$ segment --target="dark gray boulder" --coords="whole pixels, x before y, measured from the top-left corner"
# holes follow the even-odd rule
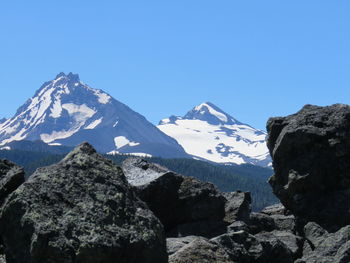
[[[275,228],[276,230],[287,231],[294,233],[296,232],[296,220],[294,216],[295,215],[281,215],[277,214],[275,215],[271,215],[270,217],[274,220]]]
[[[122,166],[129,183],[133,185],[140,199],[147,203],[149,207],[160,220],[164,226],[168,237],[173,237],[193,235],[198,235],[211,237],[226,231],[226,225],[223,221],[225,214],[225,204],[226,200],[213,184],[202,182],[194,178],[180,175],[158,165],[150,163],[140,158],[130,158],[125,160]]]
[[[350,224],[350,139],[350,106],[341,104],[336,104],[331,106],[321,107],[310,105],[306,105],[297,113],[286,117],[270,118],[267,124],[268,136],[267,144],[272,157],[275,173],[269,180],[274,192],[286,208],[292,212],[298,218],[298,225],[302,225],[312,221],[316,222],[328,230],[335,231],[341,227]]]
[[[289,249],[288,245],[295,245],[292,243],[290,244],[288,239],[283,241],[271,233],[265,232],[260,233],[254,236],[244,231],[238,231],[236,232],[232,232],[216,237],[210,240],[216,243],[225,248],[236,256],[237,262],[243,262],[243,260],[247,260],[247,262],[262,263],[292,263],[294,255],[290,248]]]
[[[227,227],[227,233],[241,231],[249,232],[249,227],[245,222],[241,221],[234,221],[233,223],[228,226]]]
[[[301,257],[303,249],[303,238],[292,233],[288,231],[285,231],[275,230],[270,233],[273,235],[282,242],[286,245],[286,246],[291,252],[293,256],[293,259],[297,259],[297,258]]]
[[[0,158],[0,205],[2,205],[8,195],[15,190],[24,182],[24,178],[25,174],[23,168],[20,167],[10,161],[6,160],[1,160]]]
[[[261,213],[266,214],[270,216],[275,215],[288,215],[289,213],[287,209],[282,205],[284,204],[279,203],[277,204],[273,204],[275,205],[268,206],[261,210]]]
[[[236,243],[234,243],[230,240],[226,240],[226,242],[230,242],[230,245],[223,246],[220,243],[213,240],[208,240],[204,238],[197,238],[173,254],[169,258],[169,263],[234,263],[249,263],[252,261],[243,246]],[[226,247],[230,246],[230,248]]]
[[[269,232],[274,230],[276,229],[276,225],[274,220],[271,216],[261,213],[253,212],[250,214],[249,227],[250,231],[252,234],[256,234],[263,231]]]
[[[184,237],[172,238],[167,238],[166,240],[168,256],[173,254],[186,245],[190,243],[194,240],[199,238],[201,237],[195,236],[188,236]]]
[[[268,263],[294,263],[294,257],[293,253],[290,248],[286,245],[286,241],[283,241],[272,233],[266,232],[262,232],[255,235],[255,237],[262,247],[262,251],[257,258],[255,262]]]
[[[160,222],[142,201],[140,201],[128,183],[121,169],[108,160],[99,155],[89,144],[83,143],[66,156],[62,161],[55,165],[38,169],[29,179],[10,195],[4,204],[0,219],[0,233],[3,239],[8,263],[42,263],[46,262],[57,263],[98,263],[123,262],[127,263],[152,262],[167,262],[166,244],[162,226]]]
[[[249,192],[236,191],[234,192],[224,193],[224,195],[227,201],[226,200],[225,209],[225,216],[224,221],[225,221],[231,224],[232,223],[237,220],[245,222],[249,222],[249,220],[251,209],[251,196]]]
[[[345,263],[350,262],[350,226],[344,227],[334,233],[329,233],[316,224],[314,223],[308,223],[304,229],[306,237],[310,243],[311,249],[304,250],[303,257],[295,262],[302,263]]]

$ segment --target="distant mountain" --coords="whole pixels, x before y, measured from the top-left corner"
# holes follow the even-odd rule
[[[174,116],[161,120],[157,126],[161,131],[174,138],[185,150],[189,154],[198,159],[211,161],[217,163],[252,164],[262,166],[271,166],[271,159],[266,144],[266,132],[254,128],[237,120],[210,102],[206,102],[195,107],[182,117]]]
[[[40,140],[51,145],[74,146],[86,140],[94,145],[97,150],[104,153],[131,153],[137,155],[148,155],[169,158],[188,157],[183,148],[172,138],[163,133],[139,114],[101,90],[94,89],[81,82],[78,75],[71,73],[67,74],[59,73],[54,80],[44,83],[34,96],[18,109],[15,115],[11,118],[0,122],[0,146],[7,146],[10,142],[26,140],[33,141]]]

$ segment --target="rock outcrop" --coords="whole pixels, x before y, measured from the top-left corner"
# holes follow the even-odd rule
[[[323,107],[308,105],[304,106],[298,113],[286,117],[270,118],[267,124],[268,134],[268,147],[272,156],[275,173],[269,180],[274,192],[286,208],[292,212],[297,218],[300,229],[308,222],[314,221],[328,230],[333,231],[350,224],[350,126],[350,107],[342,104],[336,104],[331,106]]]
[[[6,197],[12,192],[18,188],[24,181],[25,175],[23,168],[22,168],[11,162],[7,160],[1,160],[0,158],[0,205],[4,202]]]
[[[295,262],[300,263],[343,263],[350,262],[350,226],[346,226],[334,233],[329,233],[320,226],[313,222],[307,224],[304,228],[305,236],[310,245],[307,249],[304,249],[303,257]]]
[[[209,237],[217,235],[226,230],[226,225],[223,221],[225,214],[225,206],[226,200],[213,184],[203,182],[191,177],[186,177],[167,170],[167,169],[156,164],[152,164],[141,158],[128,158],[122,165],[125,174],[130,184],[134,186],[138,195],[149,207],[160,220],[164,226],[168,236],[173,237],[193,235],[199,235]]]
[[[86,263],[135,262],[167,262],[166,244],[163,228],[160,222],[142,201],[140,201],[128,183],[121,169],[108,160],[99,155],[89,144],[83,143],[65,157],[62,161],[55,165],[38,169],[31,177],[8,197],[4,204],[0,217],[0,234],[3,240],[7,263],[41,263],[46,262],[57,263],[82,262]]]

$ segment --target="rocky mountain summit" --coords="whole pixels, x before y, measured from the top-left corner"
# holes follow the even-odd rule
[[[49,167],[39,168],[25,183],[23,169],[3,159],[0,163],[0,230],[1,251],[0,262],[17,263],[72,263],[155,262],[188,263],[350,263],[350,221],[347,214],[350,207],[347,197],[349,176],[348,170],[350,110],[349,106],[337,104],[328,107],[306,106],[298,113],[285,117],[271,118],[268,122],[268,146],[272,156],[275,173],[269,181],[282,203],[267,207],[259,212],[250,212],[251,197],[249,193],[238,191],[227,193],[220,192],[214,185],[172,172],[166,168],[137,157],[129,158],[119,167],[100,155],[87,143],[80,144],[60,162]]]
[[[182,117],[178,116],[171,116],[160,121],[157,127],[163,132],[177,140],[187,153],[198,159],[207,160],[218,163],[235,164],[245,164],[245,163],[262,166],[271,166],[271,159],[266,144],[266,132],[254,128],[239,121],[222,110],[211,102],[205,102],[195,107]]]
[[[159,130],[143,116],[117,100],[102,90],[92,88],[80,80],[79,75],[71,73],[60,73],[51,81],[44,83],[28,101],[19,108],[13,117],[0,122],[0,147],[11,147],[13,142],[26,140],[31,141],[40,140],[49,145],[62,146],[74,146],[84,141],[89,141],[100,153],[132,153],[136,155],[145,155],[158,156],[166,158],[182,158],[189,157],[184,150],[176,141]]]

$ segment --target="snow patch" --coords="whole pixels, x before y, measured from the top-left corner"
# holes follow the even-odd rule
[[[203,103],[196,107],[195,106],[195,110],[200,111],[201,114],[205,114],[206,113],[204,109],[203,111],[203,108],[206,107],[210,113],[219,119],[224,122],[227,122],[228,120],[226,115],[220,112],[219,112],[211,107],[211,106],[206,103]]]
[[[67,138],[71,136],[79,130],[79,129],[80,128],[66,131],[65,130],[59,131],[54,131],[50,134],[42,134],[40,135],[40,139],[46,143],[50,143],[58,139],[63,139]]]
[[[62,108],[60,99],[56,98],[56,99],[51,109],[51,112],[49,116],[53,118],[58,118],[60,117],[62,112]]]
[[[69,115],[70,115],[78,122],[83,122],[87,120],[89,118],[93,116],[96,112],[96,111],[88,107],[86,104],[78,105],[72,103],[62,104],[62,108],[68,111]]]
[[[102,121],[103,117],[100,117],[102,118],[96,120],[91,123],[86,127],[83,129],[93,129],[97,127]]]
[[[122,136],[118,136],[114,138],[115,145],[117,149],[119,149],[127,145],[132,146],[136,146],[140,144],[136,142],[133,142],[129,141],[126,137]]]
[[[5,147],[1,147],[0,150],[11,150],[11,147],[9,146],[3,146]]]
[[[47,145],[54,146],[60,146],[63,144],[59,143],[50,143]]]
[[[111,98],[109,95],[100,90],[93,90],[95,95],[99,98],[98,99],[99,103],[104,104],[110,103],[109,102]]]

